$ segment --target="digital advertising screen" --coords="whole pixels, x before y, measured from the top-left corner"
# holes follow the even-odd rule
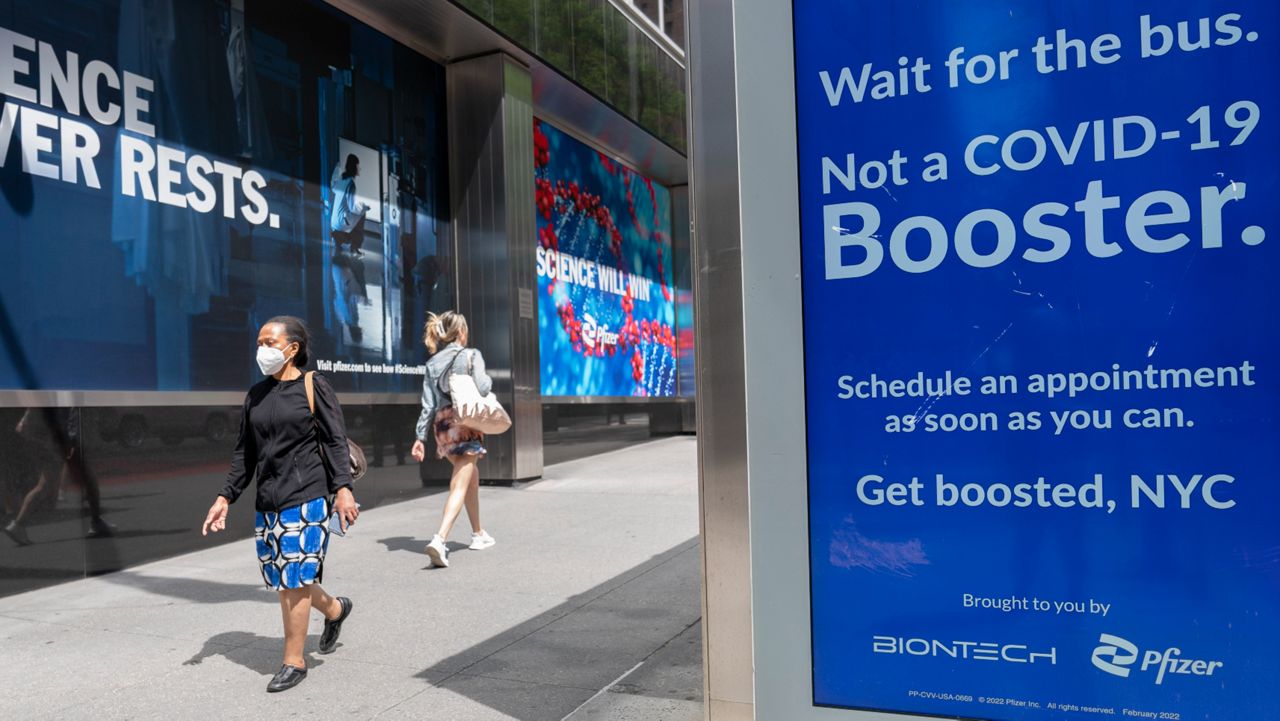
[[[1114,719],[1225,721],[1280,718],[1275,693],[1280,633],[1280,420],[1279,294],[1269,275],[1280,263],[1280,6],[1271,0],[1126,2],[973,0],[851,1],[796,0],[794,11],[806,409],[814,705],[950,718],[1019,721]]]
[[[142,2],[67,0],[45,3],[0,0],[0,236],[6,260],[0,267],[0,389],[183,391],[240,391],[261,378],[253,357],[258,326],[274,315],[301,316],[311,328],[314,364],[342,391],[414,392],[421,383],[425,353],[420,337],[426,311],[453,307],[447,217],[442,67],[316,0],[162,0]]]
[[[537,264],[542,396],[550,397],[674,397],[677,384],[675,303],[672,278],[671,201],[669,190],[543,121],[535,120],[534,133],[537,216]]]

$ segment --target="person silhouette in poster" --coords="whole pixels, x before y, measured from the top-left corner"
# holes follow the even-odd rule
[[[330,230],[333,241],[333,277],[335,285],[334,305],[336,313],[348,330],[354,343],[360,343],[364,335],[359,322],[357,303],[367,300],[363,251],[364,220],[370,207],[357,199],[356,180],[360,170],[359,158],[354,154],[348,154],[340,177],[333,182],[333,201],[330,222]]]

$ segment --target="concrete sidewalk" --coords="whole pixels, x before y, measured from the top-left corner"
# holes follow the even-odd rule
[[[0,719],[266,719],[285,718],[481,720],[702,719],[699,566],[695,440],[677,437],[547,468],[543,481],[518,489],[484,487],[481,493],[484,525],[499,541],[493,549],[474,553],[454,542],[451,569],[431,570],[422,549],[439,519],[443,494],[368,510],[350,536],[331,542],[324,587],[356,602],[337,651],[325,657],[314,654],[321,621],[314,617],[308,645],[309,679],[289,692],[268,696],[264,686],[280,665],[282,635],[276,594],[262,587],[251,541],[239,541],[121,572],[0,599],[0,676],[6,680]],[[458,542],[470,533],[464,516],[454,532]],[[232,513],[250,513],[250,507],[238,503]],[[190,509],[196,524],[206,509]]]

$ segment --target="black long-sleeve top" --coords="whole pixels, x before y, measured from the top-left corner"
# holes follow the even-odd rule
[[[280,381],[270,377],[251,388],[245,400],[237,443],[233,454],[231,468],[221,494],[233,503],[256,476],[257,480],[256,511],[276,512],[322,496],[334,494],[342,487],[352,485],[344,420],[335,392],[321,374],[314,375],[315,414],[308,407],[304,380]]]

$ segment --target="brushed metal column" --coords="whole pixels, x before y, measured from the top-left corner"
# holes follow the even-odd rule
[[[671,187],[672,211],[672,246],[674,286],[676,293],[676,314],[678,334],[677,370],[678,374],[677,395],[682,399],[696,400],[696,344],[691,337],[687,342],[685,330],[696,330],[694,319],[695,307],[692,248],[692,234],[690,187],[686,184]],[[675,407],[679,417],[678,431],[682,433],[696,433],[696,402],[679,404]]]
[[[493,53],[447,65],[448,112],[452,215],[457,257],[457,305],[469,322],[473,345],[483,351],[497,396],[513,417],[513,427],[508,433],[486,439],[489,456],[479,465],[482,479],[505,482],[538,478],[543,471],[542,426],[536,305],[535,232],[532,81],[528,68],[503,53]]]
[[[746,461],[746,417],[743,294],[735,77],[734,16],[730,0],[701,0],[687,5],[690,129],[695,309],[697,414],[702,537],[704,557],[704,660],[706,715],[712,721],[745,721],[754,718],[754,696],[748,484]]]

